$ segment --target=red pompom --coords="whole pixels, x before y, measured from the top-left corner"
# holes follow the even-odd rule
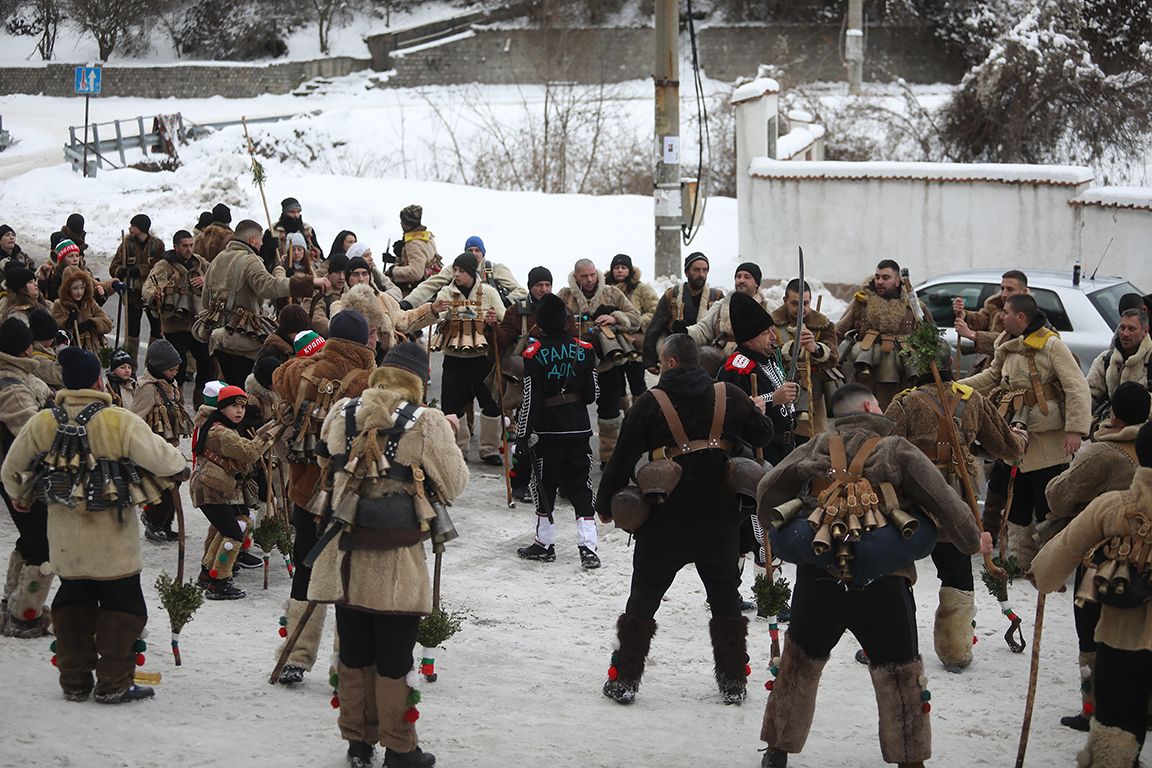
[[[245,538],[243,544],[243,548],[247,549],[251,547],[252,545],[252,540],[249,538]]]
[[[340,703],[338,695],[332,697],[331,701],[330,701],[332,708],[337,709],[340,707]]]
[[[211,569],[209,572],[209,577],[213,579],[219,578],[218,577],[218,571],[215,569]]]
[[[973,645],[975,645],[978,641],[978,637],[974,636],[973,637]]]
[[[1085,702],[1083,706],[1083,711],[1086,715],[1091,714],[1094,710],[1094,705],[1090,702]]]
[[[434,664],[422,664],[420,668],[421,674],[426,675],[430,675],[434,674]]]
[[[57,666],[57,659],[55,654],[51,658],[51,662],[53,666]]]
[[[773,689],[773,685],[774,681],[772,680],[768,680],[765,684],[765,686],[766,690],[770,691]]]
[[[286,627],[280,627],[279,629],[279,633],[281,637],[286,637],[287,635],[287,631]]]
[[[145,662],[145,655],[141,653],[136,655],[136,666],[140,667],[144,666]]]
[[[611,666],[608,671],[608,679],[615,681],[618,677],[618,672],[615,666]]]
[[[931,710],[931,706],[929,702],[925,702],[922,706],[921,708],[923,713],[929,713]]]
[[[404,719],[409,723],[415,723],[419,719],[420,715],[418,711],[414,706],[404,713]]]
[[[36,619],[37,615],[35,610],[30,608],[31,609],[26,609],[23,613],[24,620],[28,621],[32,621]]]
[[[745,664],[745,676],[748,677],[751,675],[751,669],[750,665]]]

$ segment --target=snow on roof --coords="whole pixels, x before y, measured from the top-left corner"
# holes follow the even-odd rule
[[[779,93],[780,89],[780,85],[775,79],[769,78],[759,78],[737,88],[730,98],[730,103],[734,105],[740,103],[756,99],[765,95]]]
[[[807,111],[799,109],[793,109],[787,113],[788,119],[792,121],[811,123],[814,121],[813,115]]]
[[[762,157],[751,160],[749,167],[750,176],[763,178],[798,179],[894,179],[957,182],[989,181],[1010,184],[1044,184],[1058,186],[1076,186],[1089,183],[1094,179],[1091,169],[1078,166],[1004,164],[972,164],[916,162],[859,162],[825,161],[794,164]],[[783,156],[779,144],[788,137],[783,137],[778,143],[778,156]]]
[[[823,137],[825,130],[823,125],[811,125],[803,128],[794,128],[787,134],[777,139],[777,157],[783,160],[790,159],[805,151],[819,139]]]
[[[1111,187],[1105,186],[1087,190],[1074,199],[1069,201],[1069,205],[1092,205],[1104,207],[1148,210],[1152,210],[1152,189],[1145,187]]]

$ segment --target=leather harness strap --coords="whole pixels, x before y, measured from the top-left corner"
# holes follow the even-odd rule
[[[724,383],[718,382],[714,384],[715,398],[713,416],[708,439],[689,440],[684,430],[682,423],[666,393],[657,388],[651,391],[661,408],[676,444],[672,446],[662,446],[652,452],[652,460],[669,459],[690,452],[712,448],[730,451],[732,447],[731,441],[720,440],[726,411],[726,389]]]

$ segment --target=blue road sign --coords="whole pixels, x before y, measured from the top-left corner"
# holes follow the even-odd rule
[[[75,92],[79,94],[92,95],[100,94],[101,69],[97,67],[76,67],[75,72]]]

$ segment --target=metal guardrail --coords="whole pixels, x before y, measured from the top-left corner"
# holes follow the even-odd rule
[[[164,119],[160,117],[152,118],[154,131],[145,130],[145,118],[141,116],[129,121],[116,120],[108,122],[87,125],[92,139],[86,142],[77,136],[77,130],[84,131],[84,127],[69,126],[70,142],[64,146],[65,158],[76,172],[82,173],[87,149],[88,176],[95,176],[98,168],[118,169],[128,166],[127,151],[139,149],[146,160],[154,153],[161,153],[175,157],[175,140],[184,141],[186,137],[182,116],[178,113],[173,118],[176,128],[175,136],[168,135],[160,126]],[[114,130],[116,138],[100,139],[101,126]],[[135,125],[138,133],[125,135],[125,127]],[[118,156],[119,164],[112,158]]]
[[[0,152],[12,144],[10,134],[8,131],[3,129],[3,119],[0,115]]]

